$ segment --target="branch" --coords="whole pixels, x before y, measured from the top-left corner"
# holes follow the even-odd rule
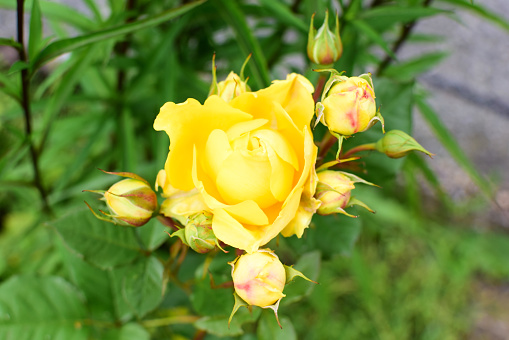
[[[28,140],[34,175],[34,183],[40,194],[43,204],[43,211],[49,215],[53,214],[52,213],[48,200],[47,193],[42,183],[42,180],[39,168],[39,155],[35,148],[32,139],[32,124],[30,100],[30,75],[29,70],[25,68],[21,72],[21,81],[22,89],[21,104],[24,112],[25,122],[25,132]],[[20,60],[26,63],[28,62],[26,51],[24,44],[24,0],[17,0],[17,40],[20,45],[18,51]]]

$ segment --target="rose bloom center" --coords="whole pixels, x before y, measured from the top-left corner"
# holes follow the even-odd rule
[[[248,200],[256,202],[261,209],[266,208],[285,200],[288,196],[293,186],[294,175],[298,167],[297,156],[289,143],[279,132],[272,130],[259,128],[239,134],[229,131],[214,130],[209,136],[206,146],[205,169],[215,183],[220,200],[227,204],[233,205]]]

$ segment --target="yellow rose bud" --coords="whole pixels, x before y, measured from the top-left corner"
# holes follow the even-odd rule
[[[139,180],[129,178],[116,183],[112,186],[104,194],[104,198],[114,220],[118,221],[122,224],[126,224],[134,226],[141,226],[148,222],[151,218],[153,213],[157,207],[157,197],[148,184]]]
[[[183,103],[165,103],[155,121],[154,129],[166,131],[170,139],[170,148],[163,175],[157,180],[167,198],[160,210],[165,216],[181,220],[193,213],[205,210],[213,214],[212,229],[218,240],[236,248],[254,252],[284,230],[284,236],[296,235],[300,237],[310,220],[309,216],[297,213],[305,209],[312,215],[316,209],[317,203],[313,201],[316,184],[315,178],[315,163],[317,151],[309,125],[314,112],[313,87],[307,79],[297,74],[290,74],[286,80],[276,81],[269,87],[256,92],[244,92],[227,102],[215,95],[210,96],[203,105],[192,98]]]
[[[363,203],[351,196],[351,192],[355,187],[354,183],[359,182],[372,185],[374,185],[354,175],[332,170],[326,170],[318,173],[318,183],[315,196],[321,203],[317,211],[321,215],[328,215],[336,213],[341,213],[354,218],[355,216],[348,214],[344,209],[353,205],[359,205],[372,212],[372,210]]]
[[[322,215],[327,215],[339,212],[338,208],[343,209],[347,207],[351,194],[351,190],[355,189],[354,182],[340,172],[329,170],[318,172],[318,184],[315,197],[321,202],[321,204],[317,212]]]
[[[225,80],[218,83],[217,88],[218,92],[217,95],[227,102],[231,101],[234,98],[245,92],[249,92],[250,88],[245,81],[242,81],[240,77],[233,72],[231,72]]]
[[[275,253],[268,249],[263,249],[250,254],[246,254],[239,257],[232,265],[232,275],[235,291],[237,295],[250,305],[265,307],[275,304],[280,299],[286,295],[282,294],[286,280],[286,276],[285,269]]]
[[[328,11],[326,11],[325,19],[323,24],[319,29],[317,33],[313,23],[314,19],[314,13],[311,19],[307,48],[307,53],[310,60],[315,63],[321,65],[331,65],[341,57],[343,49],[339,33],[339,20],[336,14],[336,25],[334,33],[329,29],[328,20]]]
[[[388,157],[393,158],[399,158],[403,157],[411,151],[415,150],[420,151],[432,157],[432,154],[421,146],[415,139],[402,131],[398,130],[391,130],[386,133],[382,138],[375,143],[375,149],[381,153],[385,153]]]
[[[381,119],[377,114],[374,91],[370,75],[362,75],[359,77],[349,77],[337,75],[333,75],[329,81],[321,103],[317,104],[318,109],[317,111],[318,119],[333,133],[345,136],[364,131],[370,127],[375,121]]]

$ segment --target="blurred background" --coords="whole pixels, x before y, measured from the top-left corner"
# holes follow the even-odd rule
[[[398,128],[412,134],[425,148],[435,154],[432,159],[411,155],[401,160],[366,160],[367,173],[360,174],[383,188],[356,188],[356,195],[377,211],[374,216],[360,211],[358,220],[316,218],[307,238],[282,240],[281,249],[288,261],[298,260],[301,253],[319,250],[321,267],[316,279],[321,284],[300,294],[301,300],[280,310],[293,332],[287,339],[370,339],[509,339],[509,132],[509,3],[505,0],[430,0],[246,1],[211,0],[178,13],[166,11],[192,2],[186,1],[111,0],[26,1],[24,42],[29,55],[25,63],[16,62],[21,58],[10,38],[17,39],[16,2],[0,0],[0,54],[0,283],[22,275],[60,276],[82,290],[88,302],[93,300],[65,265],[52,222],[94,200],[83,189],[106,189],[115,180],[95,170],[133,171],[153,182],[166,157],[168,137],[152,130],[153,121],[164,101],[180,102],[191,96],[203,102],[210,87],[212,55],[215,51],[218,79],[222,81],[231,70],[238,72],[249,52],[253,54],[246,71],[253,91],[266,86],[274,79],[284,79],[289,71],[307,75],[315,84],[318,77],[306,55],[307,34],[311,15],[315,12],[315,28],[322,24],[326,10],[339,13],[344,55],[333,67],[350,75],[372,72],[377,100],[389,130]],[[144,326],[152,338],[192,338],[195,330],[165,325],[156,329]],[[31,133],[26,133],[26,105],[21,98],[26,86],[20,81],[22,72],[30,72]],[[379,138],[380,131],[368,131],[345,143],[346,148]],[[262,338],[263,321],[256,327],[245,324],[243,339]],[[178,307],[187,306],[193,315],[208,316],[194,302],[178,301]],[[227,334],[204,327],[205,339],[221,338]],[[97,330],[91,330],[92,338],[121,339]],[[1,317],[4,290],[0,288],[0,328],[10,323]],[[35,149],[38,178],[35,171],[31,145]],[[155,316],[163,307],[154,308],[148,316]],[[42,26],[32,19],[41,14]],[[162,254],[170,241],[157,248]],[[128,26],[146,19],[144,26]],[[144,317],[130,319],[143,325]],[[78,42],[65,39],[81,36]],[[325,133],[319,127],[315,136]],[[41,11],[32,10],[37,2]]]

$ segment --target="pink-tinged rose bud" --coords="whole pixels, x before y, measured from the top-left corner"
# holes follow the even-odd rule
[[[325,66],[333,64],[336,61],[341,57],[343,49],[339,33],[339,20],[336,14],[336,26],[334,32],[329,29],[328,20],[328,11],[326,11],[325,19],[323,24],[317,31],[314,27],[314,13],[311,19],[310,27],[309,31],[307,49],[307,53],[310,60],[314,63]]]
[[[321,102],[317,104],[317,116],[321,123],[327,126],[334,135],[349,136],[355,133],[365,131],[374,124],[377,120],[381,120],[383,125],[382,119],[377,110],[375,100],[375,95],[370,74],[365,74],[358,77],[348,77],[337,74],[333,74],[326,85]]]
[[[146,180],[135,174],[126,172],[104,172],[109,174],[113,174],[128,178],[118,182],[111,186],[107,191],[93,190],[84,190],[104,195],[101,199],[105,201],[110,213],[109,214],[101,210],[100,211],[104,216],[98,215],[89,207],[96,217],[102,220],[113,223],[138,227],[147,223],[152,217],[152,215],[157,208],[157,197]]]
[[[104,198],[113,218],[131,226],[141,226],[148,222],[151,218],[153,213],[157,207],[157,199],[156,195],[152,190],[149,185],[141,181],[133,179],[125,179],[113,185],[104,195]]]
[[[326,171],[318,172],[318,181],[317,190],[315,196],[321,203],[321,204],[317,212],[322,215],[327,215],[337,213],[338,209],[343,209],[347,207],[351,196],[351,190],[355,189],[354,182],[340,172],[329,170]]]
[[[286,279],[285,269],[275,253],[268,249],[262,249],[253,253],[240,256],[232,263],[232,275],[235,291],[240,298],[250,305],[262,307],[267,307],[273,305],[286,295],[282,293],[285,285]]]
[[[359,182],[371,185],[374,185],[354,175],[343,172],[330,170],[317,172],[318,182],[315,196],[321,203],[317,211],[318,214],[323,215],[328,215],[336,213],[341,213],[354,218],[355,216],[348,214],[344,209],[353,205],[358,205],[363,207],[369,211],[373,212],[370,208],[360,201],[351,196],[351,192],[355,187],[354,183]]]
[[[393,158],[399,158],[403,157],[413,150],[420,151],[428,155],[428,156],[432,156],[432,154],[421,146],[415,139],[404,132],[399,130],[391,130],[386,133],[381,139],[376,142],[375,147],[376,150],[382,153],[385,153],[388,157]]]

